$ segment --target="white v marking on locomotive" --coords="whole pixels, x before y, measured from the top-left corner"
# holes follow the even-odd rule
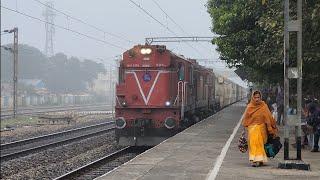
[[[159,77],[159,76],[161,73],[159,70],[154,81],[151,87],[151,88],[148,93],[148,94],[147,98],[144,93],[140,84],[140,82],[135,72],[126,72],[128,73],[132,73],[134,76],[136,81],[139,88],[140,93],[145,103],[145,105],[147,105],[150,98],[155,85]]]
[[[160,70],[157,74],[157,75],[153,84],[148,94],[147,100],[147,104],[150,98],[151,94],[153,91],[155,85],[158,80],[159,77],[161,73]]]

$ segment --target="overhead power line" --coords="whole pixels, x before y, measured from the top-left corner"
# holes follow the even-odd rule
[[[167,26],[165,25],[153,16],[152,15],[151,13],[150,13],[146,10],[140,5],[133,1],[134,0],[128,0],[132,3],[146,14],[154,20],[159,23],[159,24],[170,32],[177,36],[179,36]]]
[[[65,30],[79,35],[96,41],[101,42],[108,45],[113,47],[116,48],[124,50],[126,49],[122,47],[117,45],[100,39],[77,31],[63,26],[48,22],[41,19],[27,14],[23,12],[18,11],[1,5],[1,8],[8,10],[27,17],[33,19],[38,20],[36,21],[41,21],[41,22],[50,24],[61,29],[63,29]]]
[[[163,27],[176,36],[179,36],[176,33],[167,26],[162,23],[157,19],[150,13],[146,10],[143,7],[132,0],[128,0],[140,9],[146,14],[161,25]],[[172,18],[163,10],[159,4],[154,1],[153,1],[164,14],[180,28],[181,28],[184,33],[185,33],[185,32],[182,27],[177,24],[176,21],[172,20],[174,19]],[[200,51],[188,43],[185,43],[200,55],[202,55]]]
[[[146,10],[140,5],[133,1],[134,0],[128,0],[132,3],[137,7],[140,9],[146,14],[161,25],[163,27],[176,36],[179,36],[167,26],[165,25],[153,16],[152,15],[151,13],[150,13]],[[186,44],[193,49],[200,55],[202,54],[195,48],[188,43]],[[156,5],[169,17],[165,11],[163,11],[161,7],[160,8],[159,4]],[[170,18],[171,20],[171,17]]]
[[[106,31],[102,29],[97,27],[97,26],[90,24],[81,19],[74,17],[62,11],[48,5],[44,3],[39,0],[32,0],[42,5],[52,9],[59,13],[63,14],[65,16],[69,19],[69,18],[79,22],[88,26],[92,28],[105,34],[107,34],[111,36],[115,37],[124,41],[126,41],[130,43],[134,43],[134,42],[128,39],[123,37],[124,36],[117,35]]]
[[[162,8],[159,3],[158,3],[154,0],[152,0],[161,11],[175,24],[181,31],[189,36],[191,36],[190,34],[185,31],[182,27],[182,26],[179,25],[173,18],[168,15],[168,12],[167,14],[163,8],[162,10]],[[200,43],[201,46],[206,49],[211,50],[209,49],[208,48],[204,46]],[[190,46],[192,46],[188,44],[190,43],[186,43]],[[197,49],[195,50],[198,52],[199,52]],[[191,48],[195,49],[194,47]]]
[[[158,3],[154,0],[152,0],[156,5],[169,19],[183,32],[187,34],[181,26],[172,18],[163,10],[159,4],[160,3]]]
[[[167,17],[180,29],[183,33],[188,34],[173,18],[166,13],[167,12],[163,9],[162,8],[159,3],[158,3],[154,0],[152,0],[156,5],[166,16]],[[198,49],[194,47],[190,44],[187,42],[185,43],[194,50],[200,55],[201,55],[201,53]],[[176,33],[175,35],[177,36]]]

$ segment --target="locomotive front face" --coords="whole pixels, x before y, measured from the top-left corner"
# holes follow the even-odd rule
[[[137,146],[150,145],[155,145],[161,142],[165,139],[175,134],[179,126],[180,113],[177,107],[174,106],[176,96],[177,72],[170,68],[170,53],[166,50],[164,46],[144,46],[138,45],[123,54],[123,59],[120,66],[119,73],[119,84],[117,85],[116,110],[116,134],[119,145],[133,145]]]

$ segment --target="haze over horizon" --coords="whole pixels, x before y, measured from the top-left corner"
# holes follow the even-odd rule
[[[205,6],[207,0],[192,0],[187,2],[182,0],[171,1],[167,0],[157,1],[136,0],[136,1],[127,0],[113,1],[94,0],[89,2],[72,0],[67,1],[53,0],[54,8],[59,11],[55,11],[54,24],[85,35],[85,36],[56,27],[53,41],[54,53],[62,52],[68,56],[73,56],[83,59],[91,59],[101,63],[101,59],[114,63],[115,56],[122,54],[126,50],[137,44],[144,44],[146,37],[188,36],[207,36],[212,37],[211,26],[211,19]],[[47,2],[43,0],[29,0],[25,1],[17,0],[2,0],[1,17],[1,30],[10,29],[17,26],[19,29],[19,43],[33,46],[44,52],[45,42],[45,23],[39,20],[44,20],[43,13],[46,7],[42,4]],[[203,59],[209,59],[215,61],[219,61],[219,53],[214,49],[217,47],[208,42],[192,42],[188,43],[165,43],[169,49],[178,54],[181,54],[188,58]],[[12,43],[12,36],[8,35],[1,36],[1,44],[5,44]],[[215,62],[215,68],[222,70],[229,71],[225,66],[225,64],[220,62]],[[134,3],[150,13],[156,20],[153,19],[145,13],[138,7]],[[38,20],[24,16],[27,15],[40,19]],[[25,14],[21,15],[13,10]],[[80,22],[72,18],[80,20],[85,23]],[[186,18],[186,12],[189,18]]]

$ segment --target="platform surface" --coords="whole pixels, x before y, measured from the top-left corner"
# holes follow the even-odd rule
[[[291,170],[277,169],[278,164],[283,158],[283,152],[280,152],[276,158],[269,160],[266,166],[255,168],[250,166],[248,159],[248,155],[240,153],[237,147],[238,139],[243,129],[239,123],[246,105],[242,101],[226,108],[214,115],[206,119],[165,141],[112,171],[96,179],[103,180],[109,179],[114,180],[162,180],[173,179],[177,180],[188,179],[192,180],[211,179],[300,179],[311,179],[320,180],[320,153],[311,153],[310,150],[303,150],[302,155],[304,161],[311,164],[311,171]],[[293,152],[289,152],[293,155]]]

